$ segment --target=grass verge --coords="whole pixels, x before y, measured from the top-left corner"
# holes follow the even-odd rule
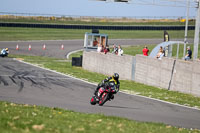
[[[4,41],[29,40],[60,40],[79,39],[84,39],[84,36],[85,32],[91,32],[91,30],[86,30],[66,29],[58,29],[38,28],[28,28],[10,27],[0,27],[0,41]],[[100,30],[100,33],[108,34],[109,35],[109,39],[145,39],[150,38],[152,39],[163,38],[163,34],[165,33],[161,30],[154,31],[136,30],[126,30],[128,31],[120,30]],[[184,36],[184,30],[182,31],[168,31],[170,38],[183,38]],[[194,32],[193,30],[189,30],[188,33],[188,38],[193,38],[194,36]]]
[[[167,125],[157,123],[139,122],[117,117],[111,117],[105,116],[101,114],[89,114],[81,113],[55,108],[50,108],[32,105],[26,105],[4,102],[0,102],[0,129],[2,133],[12,133],[10,132],[19,133],[76,133],[93,133],[94,131],[100,133],[107,133],[105,132],[114,133],[134,133],[132,132],[141,133],[148,133],[146,132],[156,133],[160,132],[165,133],[189,133],[187,132],[196,133],[200,133],[200,130],[197,130],[178,128]]]
[[[156,87],[146,85],[132,81],[124,80],[120,80],[121,84],[121,90],[129,91],[131,93],[139,95],[145,96],[162,100],[170,102],[188,106],[193,107],[200,108],[200,97],[195,97],[195,96],[174,91],[169,91],[165,89],[161,89]],[[98,83],[106,77],[106,75],[98,74],[99,73],[90,72],[81,68],[82,67],[75,67],[71,65],[71,62],[59,61],[58,63],[57,59],[53,58],[46,57],[30,56],[17,55],[13,55],[9,57],[22,58],[23,58],[25,62],[29,62],[50,69],[55,70],[62,73],[71,75],[75,77],[83,79],[87,81],[92,82]],[[62,60],[64,59],[60,59],[58,60]]]

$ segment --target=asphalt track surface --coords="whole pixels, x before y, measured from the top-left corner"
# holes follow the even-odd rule
[[[113,101],[108,101],[105,105],[101,107],[97,105],[94,106],[90,105],[89,101],[91,97],[96,86],[76,79],[53,72],[36,67],[8,58],[0,58],[0,101],[7,101],[17,103],[28,104],[32,104],[45,106],[52,107],[59,107],[65,109],[81,112],[90,113],[100,113],[111,116],[117,116],[139,121],[154,122],[164,123],[170,125],[187,128],[195,128],[200,129],[200,110],[180,106],[142,97],[122,93],[118,93]],[[12,54],[22,54],[31,55],[48,56],[53,57],[64,58],[71,51],[81,49],[83,45],[83,40],[68,40],[64,41],[32,41],[4,42],[0,42],[0,48],[9,47]],[[111,40],[110,42],[123,45],[133,45],[144,44],[147,40],[149,43],[147,44],[155,44],[156,41],[159,43],[163,40],[153,40],[136,39],[134,40]],[[47,49],[42,51],[42,47],[45,42]],[[20,50],[15,50],[16,43],[20,46]],[[32,48],[30,52],[28,49],[28,45],[32,43]],[[61,50],[60,47],[63,42],[64,50]]]
[[[5,62],[0,64],[0,101],[7,101],[16,103],[41,105],[51,107],[57,107],[74,111],[88,113],[100,113],[111,116],[116,116],[123,117],[134,120],[150,122],[157,122],[175,126],[179,127],[190,128],[196,128],[200,129],[200,110],[193,109],[162,102],[141,97],[122,93],[120,92],[115,95],[115,99],[113,101],[109,101],[102,106],[94,105],[96,106],[90,105],[89,101],[91,97],[96,86],[76,79],[53,72],[46,70],[8,58],[0,58],[0,62]]]
[[[84,40],[54,40],[50,41],[0,41],[0,49],[8,47],[11,54],[31,55],[43,56],[61,58],[66,58],[67,54],[72,51],[83,49],[83,46]],[[126,45],[141,45],[158,44],[164,41],[162,40],[164,39],[109,39],[109,42],[108,42],[110,45],[113,44],[125,46]],[[43,45],[45,44],[46,46],[46,50],[43,50]],[[19,46],[19,50],[16,50],[16,45],[18,45]],[[188,39],[191,44],[193,41],[192,39]],[[31,49],[30,51],[28,50],[29,46],[30,45],[31,45]],[[64,47],[64,49],[61,49],[61,45],[65,46]],[[180,41],[182,40],[175,39],[175,41]]]

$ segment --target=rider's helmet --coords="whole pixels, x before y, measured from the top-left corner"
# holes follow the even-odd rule
[[[112,87],[115,86],[114,82],[110,82],[109,85],[110,86]]]
[[[118,73],[114,73],[113,77],[115,81],[116,79],[116,82],[119,78],[119,74]]]
[[[8,48],[5,48],[6,51],[8,51]]]
[[[115,90],[115,86],[116,87],[114,82],[113,81],[109,83],[109,87],[113,90]]]

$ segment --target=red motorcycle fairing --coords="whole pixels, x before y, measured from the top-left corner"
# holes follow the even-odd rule
[[[104,98],[107,93],[106,91],[104,94],[103,92],[102,98]]]
[[[110,87],[106,88],[102,87],[100,88],[99,88],[97,96],[93,96],[90,100],[90,102],[93,106],[94,105],[97,103],[100,105],[98,106],[103,106],[103,105],[106,101],[110,100],[112,95],[117,93],[116,92],[116,91]]]
[[[106,90],[102,87],[101,87],[98,92],[98,97]]]

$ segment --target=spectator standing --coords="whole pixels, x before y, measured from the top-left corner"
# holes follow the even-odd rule
[[[190,60],[192,57],[192,52],[190,48],[190,46],[188,46],[187,49],[187,53],[185,57],[185,60]]]
[[[113,46],[112,53],[114,54],[118,54],[118,49],[116,45],[114,43]]]
[[[170,41],[169,35],[167,31],[165,29],[164,34],[164,42],[166,42]]]
[[[102,47],[100,43],[98,43],[97,52],[101,52],[102,51]]]
[[[143,50],[143,54],[144,56],[148,56],[149,49],[148,49],[146,45]]]
[[[98,43],[99,42],[95,39],[97,38],[94,38],[93,45],[94,46],[96,46]]]
[[[118,55],[121,56],[123,55],[123,51],[120,45],[118,47]]]
[[[104,50],[104,53],[107,54],[107,52],[111,52],[110,51],[108,44]]]

